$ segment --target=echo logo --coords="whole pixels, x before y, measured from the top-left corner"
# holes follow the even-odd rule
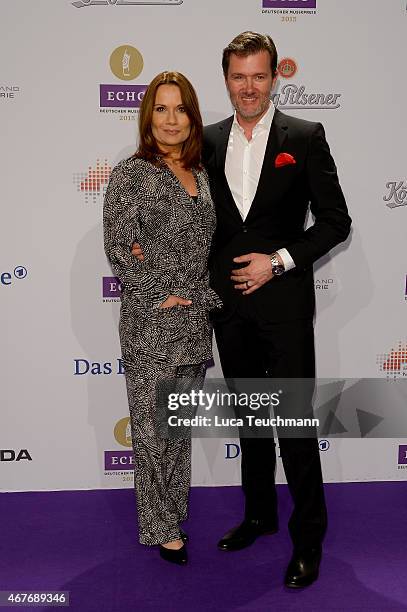
[[[0,449],[0,462],[9,462],[25,460],[32,461],[32,457],[27,449],[22,449],[18,451],[10,449]]]
[[[102,290],[103,298],[120,298],[121,294],[123,288],[118,277],[103,277],[102,282]]]
[[[407,465],[407,445],[399,445],[398,452],[398,464],[401,465]]]
[[[316,9],[316,4],[317,0],[263,0],[263,7],[274,8],[285,8],[290,10],[299,8],[304,9]]]
[[[20,280],[25,278],[28,274],[27,269],[23,266],[16,266],[13,273],[9,272],[4,272],[0,273],[0,284],[5,286],[11,285],[14,279],[15,278]]]
[[[105,461],[105,471],[130,470],[134,470],[134,454],[132,449],[128,451],[104,451]]]

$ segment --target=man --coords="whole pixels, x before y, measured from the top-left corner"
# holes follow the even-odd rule
[[[212,285],[224,301],[224,309],[214,322],[217,345],[225,378],[315,378],[313,323],[315,300],[312,264],[349,235],[351,222],[322,125],[288,116],[276,109],[271,100],[271,91],[277,76],[277,50],[271,38],[254,32],[243,32],[224,49],[222,63],[226,86],[235,111],[234,116],[204,129],[204,162],[209,173],[217,214],[217,229],[214,239],[211,271]],[[294,548],[285,578],[286,587],[305,587],[317,579],[326,524],[326,513],[317,437],[280,439],[281,458],[295,507],[288,525]],[[259,536],[277,532],[278,526],[275,481],[275,447],[273,439],[241,437],[242,484],[245,495],[245,517],[241,524],[227,533],[217,545],[221,550],[232,551],[251,545]],[[313,226],[304,231],[309,204],[314,218]]]
[[[217,214],[217,228],[213,244],[210,282],[224,302],[224,308],[214,321],[215,334],[224,376],[229,379],[262,378],[266,377],[312,379],[315,375],[313,318],[315,303],[312,264],[349,235],[351,222],[322,125],[288,116],[276,109],[271,101],[271,92],[277,76],[277,52],[271,37],[253,32],[243,32],[224,49],[222,63],[226,85],[235,113],[227,119],[205,128],[203,158],[210,177]],[[294,508],[288,525],[294,548],[285,576],[285,585],[292,588],[308,586],[317,579],[321,557],[321,547],[327,522],[318,444],[316,435],[305,438],[280,437],[280,452]],[[251,545],[259,536],[275,533],[278,529],[277,500],[275,485],[275,446],[272,438],[253,438],[241,436],[242,484],[245,496],[245,514],[243,522],[224,536],[217,546],[223,551],[235,551]],[[309,207],[314,217],[314,225],[304,230]],[[139,245],[134,245],[132,253],[141,258]]]

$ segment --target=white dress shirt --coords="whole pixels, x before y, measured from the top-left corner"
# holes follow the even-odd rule
[[[264,158],[266,147],[275,110],[274,104],[270,100],[270,105],[266,113],[258,122],[253,129],[251,141],[247,140],[243,129],[239,124],[235,113],[233,122],[229,137],[225,163],[225,172],[230,190],[243,221],[247,217],[256,193]],[[286,272],[296,266],[287,249],[283,248],[277,251],[283,261]],[[273,187],[271,183],[270,190]]]

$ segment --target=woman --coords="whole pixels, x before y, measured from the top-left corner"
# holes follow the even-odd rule
[[[191,467],[191,439],[165,439],[157,435],[156,389],[158,382],[178,378],[193,379],[197,385],[203,383],[206,361],[211,358],[211,332],[208,311],[221,305],[220,299],[209,287],[207,261],[216,221],[206,173],[200,163],[202,135],[202,121],[195,91],[187,79],[178,72],[163,72],[155,77],[148,87],[142,102],[139,119],[140,144],[136,155],[118,164],[112,172],[104,203],[104,228],[105,250],[114,272],[120,278],[123,288],[119,332],[125,370],[135,461],[135,484],[137,499],[140,542],[147,545],[159,545],[161,558],[183,565],[187,561],[186,536],[178,524],[186,519]],[[134,242],[141,243],[145,259],[139,262],[130,252]]]

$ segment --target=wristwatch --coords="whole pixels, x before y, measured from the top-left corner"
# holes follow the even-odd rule
[[[281,264],[279,259],[278,258],[276,253],[271,253],[273,254],[269,255],[272,266],[272,270],[273,276],[278,276],[282,275],[285,271],[285,268],[283,264]]]

